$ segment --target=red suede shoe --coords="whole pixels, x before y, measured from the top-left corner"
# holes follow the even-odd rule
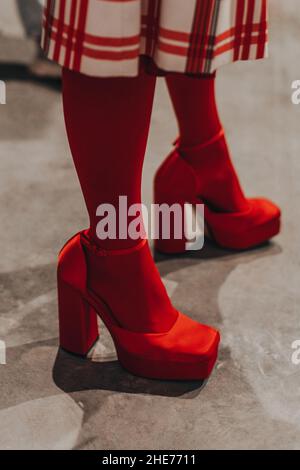
[[[108,299],[100,297],[89,289],[86,256],[86,250],[108,263],[110,258],[131,257],[139,251],[140,256],[144,256],[144,251],[149,249],[145,239],[134,248],[111,253],[100,249],[90,242],[85,232],[81,232],[73,237],[62,249],[59,256],[58,271],[58,288],[59,310],[60,346],[70,352],[81,355],[86,355],[98,338],[97,314],[99,315],[109,330],[114,342],[120,363],[133,374],[145,377],[163,379],[190,380],[206,379],[210,374],[216,361],[220,336],[218,332],[212,328],[195,322],[178,311],[173,324],[169,330],[160,333],[131,331],[123,327],[116,314],[111,310]],[[110,285],[113,296],[118,296],[118,285]],[[166,312],[157,310],[157,315],[163,315]],[[119,270],[123,265],[122,260],[119,264]]]
[[[217,136],[205,144],[190,148],[180,148],[179,139],[175,143],[175,148],[159,168],[156,174],[154,184],[154,198],[156,204],[180,204],[183,208],[186,203],[193,205],[205,204],[205,218],[206,234],[222,247],[239,250],[246,249],[259,245],[278,234],[280,230],[280,209],[272,202],[264,198],[246,198],[242,190],[234,168],[230,158],[223,129]],[[155,240],[155,248],[164,253],[181,253],[186,251],[186,245],[187,241],[183,235],[181,239],[176,239],[173,231],[170,239],[163,239],[160,232],[159,240]]]

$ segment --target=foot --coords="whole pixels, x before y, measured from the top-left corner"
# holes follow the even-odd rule
[[[155,177],[155,200],[156,204],[183,202],[191,204],[204,203],[205,207],[205,221],[209,232],[218,244],[224,247],[232,249],[246,249],[260,244],[277,235],[280,229],[280,209],[272,202],[264,198],[247,198],[243,191],[231,160],[223,130],[217,135],[204,145],[182,148],[179,140],[174,150],[160,167]],[[155,247],[160,251],[170,253],[174,252],[185,251],[185,240],[178,241],[174,240],[158,240]]]

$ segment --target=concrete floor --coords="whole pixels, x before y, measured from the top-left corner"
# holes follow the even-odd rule
[[[81,360],[58,350],[55,275],[56,254],[63,243],[73,233],[86,226],[87,217],[67,146],[61,110],[60,94],[56,88],[28,80],[22,68],[0,66],[0,78],[7,81],[7,104],[0,107],[0,175],[1,233],[0,289],[1,295],[0,320],[0,339],[5,341],[7,349],[6,365],[0,365],[1,394],[0,399],[0,449],[300,449],[300,366],[292,363],[292,343],[300,337],[299,302],[299,286],[300,174],[300,108],[291,104],[291,81],[300,78],[300,33],[296,0],[271,0],[271,58],[267,61],[229,66],[221,70],[218,76],[218,97],[234,160],[248,195],[266,195],[279,203],[283,210],[283,232],[271,244],[248,252],[233,254],[207,244],[201,253],[175,258],[157,257],[158,265],[176,306],[201,322],[213,324],[221,330],[222,342],[217,366],[208,384],[151,381],[131,376],[118,365],[109,337],[105,334],[88,360]],[[176,125],[163,80],[159,79],[144,175],[144,200],[150,202],[153,173],[170,148],[170,143],[176,134]],[[5,59],[9,49],[15,55],[22,49],[22,62],[28,61],[33,49],[15,41],[0,39],[0,57]]]

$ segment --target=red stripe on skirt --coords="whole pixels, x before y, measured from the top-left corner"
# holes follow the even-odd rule
[[[194,71],[196,72],[203,69],[203,64],[207,59],[211,60],[210,54],[210,50],[208,49],[210,42],[212,39],[211,34],[210,36],[211,28],[212,14],[214,6],[214,2],[208,0],[206,4],[203,5],[204,9],[203,14],[203,29],[199,34],[199,40],[201,41],[196,44],[195,50],[194,67]]]
[[[251,43],[252,31],[253,25],[252,27],[254,16],[255,0],[248,0],[248,4],[246,22],[246,27],[244,39],[244,43],[242,53],[242,59],[246,59],[249,56]]]
[[[176,41],[189,43],[191,39],[191,34],[170,30],[160,27],[159,30],[159,36],[166,39],[170,39]],[[237,28],[233,27],[228,30],[222,33],[215,37],[214,44],[221,42],[227,39],[236,35],[236,29]],[[265,24],[259,23],[254,23],[252,26],[252,32],[258,32],[263,35],[264,35],[266,27],[266,22]],[[245,32],[246,25],[243,25],[241,33]],[[143,33],[146,33],[145,29],[143,29]]]
[[[143,26],[146,31],[145,38],[146,36],[146,40],[145,55],[152,56],[154,52],[157,39],[158,31],[158,21],[161,3],[161,0],[148,0],[148,7],[147,14],[143,15],[142,19],[145,23]]]
[[[70,66],[71,54],[72,49],[71,48],[73,41],[75,20],[76,20],[77,2],[77,0],[73,0],[71,5],[70,18],[69,26],[67,34],[68,34],[68,37],[66,45],[66,52],[65,56],[64,65],[67,69]],[[63,27],[63,31],[65,32],[65,27]]]
[[[267,0],[263,0],[262,5],[261,16],[260,21],[262,22],[260,23],[265,25],[265,28],[260,31],[259,37],[259,41],[257,49],[257,58],[263,58],[265,54],[266,43],[267,39]]]
[[[95,45],[99,45],[117,47],[135,45],[139,43],[140,35],[133,36],[123,37],[122,38],[118,37],[107,37],[97,36],[86,33],[84,35],[84,42]],[[61,26],[63,27],[63,32],[67,35],[72,34],[73,36],[77,34],[77,29],[66,24]],[[44,20],[43,25],[45,29],[49,29],[49,21]],[[58,21],[53,17],[53,25],[57,30],[58,25]]]
[[[190,46],[188,52],[188,57],[186,70],[191,73],[196,73],[200,70],[202,70],[203,62],[207,57],[207,49],[210,39],[209,33],[211,26],[212,13],[216,2],[209,0],[197,0],[194,17],[193,28],[190,36],[191,40]]]
[[[139,47],[134,49],[130,49],[119,51],[115,51],[96,49],[91,48],[83,46],[81,55],[92,58],[96,58],[100,59],[117,61],[138,58],[140,50]],[[57,34],[53,30],[51,34],[51,40],[56,41]],[[66,47],[68,41],[64,37],[61,41],[61,46]],[[76,50],[77,46],[75,42],[71,46],[72,52]]]
[[[231,36],[233,39],[237,35],[236,31],[236,27],[232,27],[232,28],[218,35],[215,40],[215,44],[223,41],[230,38]],[[257,32],[261,34],[265,37],[266,24],[258,23],[254,24],[253,23],[252,32]],[[245,30],[245,25],[243,25],[239,32],[242,39],[243,35],[243,34]]]
[[[244,10],[245,4],[245,0],[237,0],[237,7],[235,23],[236,25],[235,30],[234,51],[234,60],[238,60],[240,57],[240,50],[242,41],[243,23]]]
[[[88,8],[88,0],[80,0],[80,5],[79,16],[77,24],[76,45],[74,55],[73,66],[75,71],[80,71],[80,67],[82,58],[83,50],[84,34]]]
[[[61,25],[64,24],[66,2],[66,1],[67,0],[61,0],[60,4],[59,13],[59,26],[57,31],[57,35],[55,44],[53,58],[55,61],[59,61],[59,59],[61,48],[63,29]]]
[[[214,57],[216,57],[231,50],[234,50],[235,48],[235,40],[233,40],[215,49]],[[259,40],[258,37],[253,37],[253,35],[249,43],[252,45],[257,45]],[[244,39],[241,39],[241,46],[245,45],[244,44]],[[246,60],[248,59],[247,57]]]
[[[195,50],[197,46],[200,31],[200,35],[203,30],[203,13],[202,15],[203,9],[203,4],[197,0],[196,1],[196,9],[195,7],[193,26],[191,34],[191,40],[190,47],[188,51],[188,59],[186,68],[190,73],[191,71],[192,74],[195,61]]]
[[[176,46],[159,41],[157,45],[160,50],[169,54],[181,56],[186,56],[189,48],[182,46]],[[230,51],[235,49],[236,44],[234,39],[227,42],[221,46],[215,48],[214,53],[212,59],[222,54]],[[258,44],[259,38],[257,37],[251,37],[251,45],[255,45]],[[202,52],[204,60],[207,56],[207,51],[203,50]],[[241,46],[245,45],[244,44],[244,40],[242,37],[241,42]],[[197,70],[200,72],[201,70]]]

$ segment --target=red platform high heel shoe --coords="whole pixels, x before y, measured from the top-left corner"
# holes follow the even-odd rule
[[[222,247],[239,250],[253,247],[263,243],[278,234],[280,230],[280,209],[272,202],[264,198],[245,198],[234,168],[230,159],[223,130],[206,144],[188,148],[180,148],[179,139],[175,143],[175,148],[159,168],[155,176],[154,189],[155,204],[179,204],[183,207],[185,203],[192,204],[204,204],[205,223],[209,236],[215,240]],[[184,237],[177,239],[171,234],[171,239],[163,239],[161,235],[155,242],[155,249],[165,253],[178,253],[186,251],[186,241]],[[193,165],[180,155],[193,155]]]
[[[195,380],[208,378],[216,361],[219,341],[219,333],[211,327],[199,324],[177,311],[173,325],[168,331],[160,333],[136,332],[124,328],[118,319],[116,313],[111,310],[108,299],[100,296],[89,289],[86,256],[86,249],[105,263],[109,264],[111,258],[137,256],[148,256],[149,249],[145,239],[134,248],[111,253],[100,249],[90,242],[85,232],[81,232],[73,237],[62,249],[59,256],[58,271],[58,286],[60,341],[61,347],[70,352],[82,355],[86,355],[98,338],[97,315],[99,315],[109,330],[115,345],[119,361],[127,370],[136,375],[150,378]],[[110,286],[114,296],[118,295],[117,286]],[[164,315],[164,311],[157,311],[157,315]]]

